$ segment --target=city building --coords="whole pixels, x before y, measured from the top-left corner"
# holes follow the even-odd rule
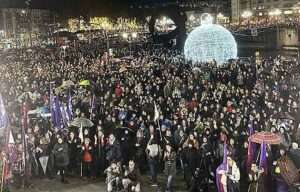
[[[35,9],[24,9],[8,8],[0,9],[0,27],[1,33],[0,40],[2,43],[5,42],[11,44],[10,46],[19,47],[24,47],[34,45],[38,43],[41,36],[48,33],[48,24],[52,23],[53,16],[49,10]]]
[[[231,14],[233,23],[234,22],[240,22],[242,18],[248,17],[253,15],[256,16],[264,16],[273,15],[273,13],[278,14],[280,10],[280,14],[283,13],[283,15],[287,15],[296,14],[300,13],[298,8],[300,7],[299,0],[231,0],[231,10],[232,14]]]

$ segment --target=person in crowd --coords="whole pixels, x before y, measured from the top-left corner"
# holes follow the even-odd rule
[[[57,168],[61,178],[61,182],[64,183],[68,183],[67,179],[66,181],[65,178],[65,172],[67,167],[69,163],[68,148],[68,146],[66,142],[64,142],[62,137],[59,137],[57,142],[54,146],[52,152],[54,155],[55,160],[55,164]]]
[[[27,51],[23,49],[13,49],[7,52],[0,52],[0,86],[4,104],[12,126],[17,127],[21,125],[27,128],[24,133],[16,129],[14,135],[18,144],[25,135],[27,145],[21,148],[27,155],[25,176],[38,179],[42,172],[40,159],[49,155],[47,174],[51,173],[55,166],[60,169],[62,177],[66,167],[57,165],[66,165],[65,160],[70,159],[69,168],[73,175],[79,175],[76,169],[84,170],[86,176],[97,176],[114,162],[120,167],[131,159],[136,159],[135,166],[141,168],[142,173],[150,171],[153,185],[158,183],[159,165],[171,163],[173,159],[160,154],[167,151],[165,145],[171,144],[171,153],[176,152],[175,158],[184,172],[184,179],[189,187],[193,178],[199,177],[209,185],[200,187],[204,189],[213,188],[212,180],[221,175],[224,190],[247,184],[248,174],[243,171],[239,180],[235,177],[237,168],[242,169],[249,165],[247,159],[249,146],[248,139],[250,131],[247,125],[252,124],[253,132],[270,131],[280,135],[284,148],[288,155],[297,156],[298,150],[290,149],[292,143],[299,143],[299,123],[298,110],[300,93],[297,81],[299,62],[293,59],[286,59],[280,56],[270,57],[262,57],[258,65],[253,59],[233,59],[221,67],[213,63],[195,63],[190,66],[179,50],[158,48],[148,45],[132,52],[132,58],[122,58],[128,55],[129,50],[116,48],[112,57],[107,54],[98,41],[86,43],[80,42],[76,46],[70,45],[66,50],[66,57],[60,56],[61,48],[55,45],[47,48],[37,47]],[[215,173],[217,166],[222,162],[224,143],[228,144],[228,150],[233,162],[228,164],[228,168]],[[85,129],[82,138],[75,121],[78,117],[87,121],[91,119],[94,125]],[[275,174],[267,174],[273,169],[267,169],[258,179],[267,179],[265,186],[275,186]],[[271,167],[272,161],[277,160],[279,149],[272,146],[267,158]],[[116,57],[127,65],[126,70],[116,65]],[[254,148],[253,161],[258,158],[257,146],[250,145]],[[66,144],[69,149],[63,156],[60,150]],[[66,143],[61,141],[61,137],[68,138]],[[157,116],[154,103],[160,114]],[[13,157],[9,162],[18,161]],[[81,159],[83,167],[78,166]],[[120,131],[128,130],[127,134]],[[287,117],[281,116],[288,113]]]
[[[120,146],[119,142],[118,142],[113,134],[110,134],[108,140],[108,145],[106,147],[106,160],[107,160],[109,164],[113,161],[120,162],[122,159],[122,155]]]
[[[164,159],[165,164],[164,167],[164,171],[167,177],[166,192],[170,192],[173,191],[173,180],[175,179],[176,173],[176,153],[172,147],[170,143],[167,143],[165,147],[164,156],[163,161]]]
[[[262,175],[264,171],[263,168],[261,168],[259,169],[257,165],[254,162],[251,166],[251,169],[248,175],[249,182],[248,191],[251,192],[263,192],[264,190],[264,183],[261,176]]]
[[[183,155],[184,173],[184,177],[186,184],[187,188],[190,188],[191,183],[190,183],[192,178],[195,174],[197,168],[199,168],[199,154],[197,149],[195,145],[195,143],[193,139],[192,139],[187,143],[187,147],[184,148]]]
[[[239,168],[238,168],[236,163],[231,157],[227,157],[228,169],[226,174],[227,176],[227,191],[230,192],[239,192],[240,190],[239,181],[240,183],[240,172]]]
[[[113,192],[114,189],[120,189],[121,187],[121,177],[122,175],[121,168],[118,163],[117,163],[113,161],[111,164],[104,172],[107,176],[106,178],[107,190],[109,192]]]
[[[84,138],[84,141],[82,147],[82,168],[81,172],[82,176],[89,178],[91,177],[91,167],[93,159],[92,156],[93,147],[92,146],[89,138]]]
[[[70,162],[68,167],[69,173],[70,174],[74,176],[78,171],[79,159],[78,158],[81,148],[80,140],[79,139],[75,137],[75,133],[70,131],[68,141],[68,146],[69,152]]]
[[[97,132],[94,137],[94,144],[93,163],[93,168],[94,172],[93,175],[95,176],[99,176],[103,175],[103,172],[105,168],[105,147],[106,143],[105,136],[102,130],[102,127],[98,127],[97,130]]]
[[[125,190],[128,190],[132,192],[141,192],[141,177],[140,172],[138,168],[133,160],[129,160],[129,162],[128,167],[125,167],[124,179],[123,177],[122,182],[122,183]]]
[[[149,167],[150,171],[152,186],[157,186],[157,176],[158,168],[159,158],[161,151],[160,147],[157,142],[156,139],[152,133],[148,142],[146,150],[148,162]]]

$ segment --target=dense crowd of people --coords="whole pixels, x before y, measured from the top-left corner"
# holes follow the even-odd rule
[[[13,135],[16,155],[10,157],[12,153],[3,155],[9,156],[12,175],[9,180],[13,180],[16,186],[28,185],[31,179],[45,177],[54,178],[58,171],[63,183],[68,183],[67,177],[76,176],[91,179],[106,175],[107,192],[116,191],[123,189],[136,192],[143,191],[144,183],[143,175],[147,174],[151,175],[151,185],[155,186],[159,184],[167,191],[176,191],[173,180],[182,178],[175,172],[182,172],[188,191],[211,191],[216,189],[216,175],[221,174],[222,191],[287,191],[289,187],[278,171],[277,161],[287,154],[297,152],[300,133],[299,129],[298,108],[300,94],[297,79],[299,61],[283,59],[279,56],[275,58],[262,58],[257,63],[254,59],[244,60],[232,60],[222,67],[213,62],[191,66],[179,51],[160,48],[149,48],[133,52],[131,56],[118,59],[109,57],[94,46],[90,45],[77,45],[68,47],[63,55],[59,47],[10,50],[1,54],[0,82],[1,90]],[[247,163],[250,128],[256,132],[267,131],[280,134],[282,140],[281,145],[269,145],[267,152],[268,170],[262,169],[257,162],[260,145],[254,144],[256,151],[251,165],[247,173]],[[54,122],[53,117],[44,115],[53,112],[52,97],[60,101],[58,108],[62,117],[60,122]],[[217,167],[222,163],[225,156],[227,168],[225,172],[216,172]],[[287,112],[293,117],[276,118],[276,114]],[[115,57],[125,56],[129,53],[124,50],[116,52]],[[165,181],[159,181],[157,175],[165,173]],[[83,120],[91,120],[93,125],[85,125]],[[82,120],[80,126],[73,125],[75,120]],[[64,117],[66,108],[70,110],[68,118]],[[83,81],[90,83],[79,84]],[[44,111],[34,113],[31,111]]]

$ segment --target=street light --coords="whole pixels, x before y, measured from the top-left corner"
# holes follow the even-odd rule
[[[132,38],[135,38],[133,39],[137,38],[137,33],[135,32],[132,33]]]
[[[190,21],[194,21],[195,20],[195,16],[193,14],[191,15],[190,15],[189,19]]]
[[[132,54],[132,50],[131,49],[132,45],[131,45],[133,40],[137,38],[138,35],[137,32],[133,32],[130,34],[129,34],[125,32],[122,34],[122,36],[129,44],[129,51],[131,56]]]
[[[274,10],[269,12],[269,15],[272,16],[278,16],[282,14],[282,11],[280,9],[276,9]]]
[[[249,28],[250,22],[250,18],[252,17],[253,13],[251,11],[247,10],[245,10],[242,14],[242,16],[241,14],[242,18],[247,19],[247,22]]]
[[[128,32],[127,34],[126,32],[122,34],[122,37],[127,40],[128,36]]]
[[[274,15],[277,16],[281,15],[282,13],[283,12],[279,9],[275,9],[274,11]]]
[[[247,19],[250,18],[253,14],[251,11],[247,10],[243,12],[241,16],[243,16],[241,17]]]

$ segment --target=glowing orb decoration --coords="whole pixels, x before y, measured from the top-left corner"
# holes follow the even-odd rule
[[[186,59],[195,63],[216,61],[218,65],[224,64],[226,62],[230,59],[237,58],[237,44],[232,34],[228,30],[221,26],[213,23],[213,18],[208,14],[203,14],[201,17],[201,25],[193,30],[188,36],[184,46],[184,53]]]

